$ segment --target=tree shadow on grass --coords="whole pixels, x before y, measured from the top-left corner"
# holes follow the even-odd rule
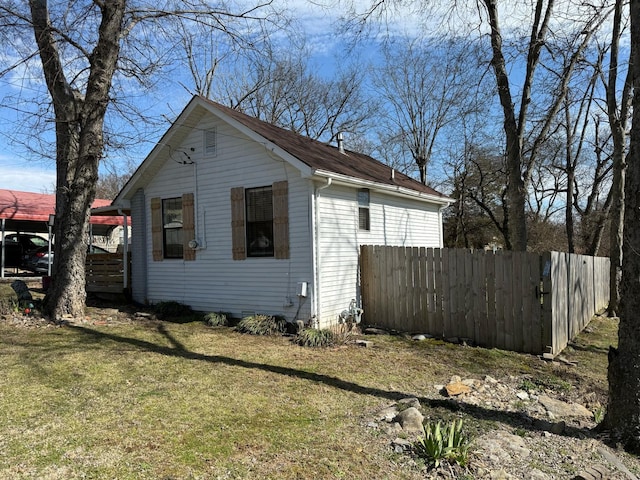
[[[126,337],[77,325],[69,325],[70,328],[92,337],[96,340],[109,340],[130,345],[144,351],[148,351],[171,357],[177,357],[211,363],[264,371],[326,385],[338,389],[362,395],[367,395],[394,401],[417,396],[410,393],[365,386],[333,376],[282,366],[253,362],[226,356],[202,354],[189,350],[166,329],[164,325],[157,325],[157,331],[167,339],[171,346],[163,346],[149,341]],[[500,422],[511,426],[515,429],[522,429],[534,431],[542,431],[536,418],[532,417],[524,412],[511,412],[474,405],[450,398],[444,399],[436,399],[424,397],[417,397],[423,406],[433,409],[441,409],[451,412],[460,412],[480,420]],[[590,429],[566,425],[563,435],[581,438],[588,437],[594,437],[595,433]]]

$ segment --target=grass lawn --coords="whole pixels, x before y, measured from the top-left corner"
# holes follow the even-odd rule
[[[365,417],[404,396],[419,396],[432,419],[452,414],[438,402],[428,403],[438,396],[433,385],[446,383],[452,375],[479,378],[487,374],[499,378],[515,374],[566,392],[568,397],[578,397],[587,390],[606,395],[606,347],[615,340],[615,324],[601,319],[566,352],[567,359],[579,362],[576,367],[544,362],[534,356],[454,345],[433,340],[418,342],[394,336],[376,336],[370,349],[350,344],[328,349],[296,347],[288,338],[244,335],[225,327],[211,329],[200,322],[182,324],[147,320],[132,324],[32,329],[19,328],[0,322],[0,478],[73,479],[221,479],[244,478],[287,479],[343,478],[354,479],[424,479],[424,473],[404,455],[393,454],[388,438],[366,427]],[[490,429],[500,417],[477,415],[467,420],[478,430]]]

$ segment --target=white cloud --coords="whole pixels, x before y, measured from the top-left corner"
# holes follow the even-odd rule
[[[55,190],[56,175],[54,170],[42,168],[42,167],[26,165],[18,166],[7,166],[4,160],[0,166],[0,189],[6,189],[39,193],[51,193]]]

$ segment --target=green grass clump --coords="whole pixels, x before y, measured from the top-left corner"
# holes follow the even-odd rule
[[[242,333],[246,333],[254,335],[271,335],[284,334],[286,330],[286,321],[283,317],[260,314],[245,317],[236,325],[236,330]]]
[[[223,312],[211,312],[204,315],[204,320],[205,324],[212,327],[221,326],[228,326],[229,322],[227,314]]]
[[[462,418],[442,427],[440,421],[435,424],[429,423],[423,425],[424,429],[424,436],[420,438],[414,443],[414,447],[416,454],[425,459],[432,467],[436,468],[444,461],[465,467],[468,463],[470,439],[468,435],[462,430]]]
[[[319,329],[304,329],[296,336],[296,343],[301,346],[312,347],[325,347],[333,345],[336,343],[336,335],[331,330],[325,329],[317,330]]]

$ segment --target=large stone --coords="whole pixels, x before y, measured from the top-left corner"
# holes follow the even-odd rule
[[[398,401],[398,405],[406,407],[414,407],[420,409],[421,405],[418,399],[414,397],[408,397],[402,399]]]
[[[382,421],[391,422],[395,419],[398,414],[398,409],[396,405],[390,406],[383,409],[377,414],[376,419]]]
[[[410,433],[421,433],[423,430],[423,423],[424,417],[418,409],[414,407],[410,407],[401,412],[395,417],[394,421],[398,422],[402,427],[405,432]]]
[[[565,402],[551,398],[545,395],[541,395],[538,400],[545,408],[545,409],[556,417],[584,417],[591,418],[593,414],[585,407],[579,404]]]
[[[472,389],[467,385],[460,381],[454,383],[450,383],[444,387],[449,397],[459,396],[470,393]]]

